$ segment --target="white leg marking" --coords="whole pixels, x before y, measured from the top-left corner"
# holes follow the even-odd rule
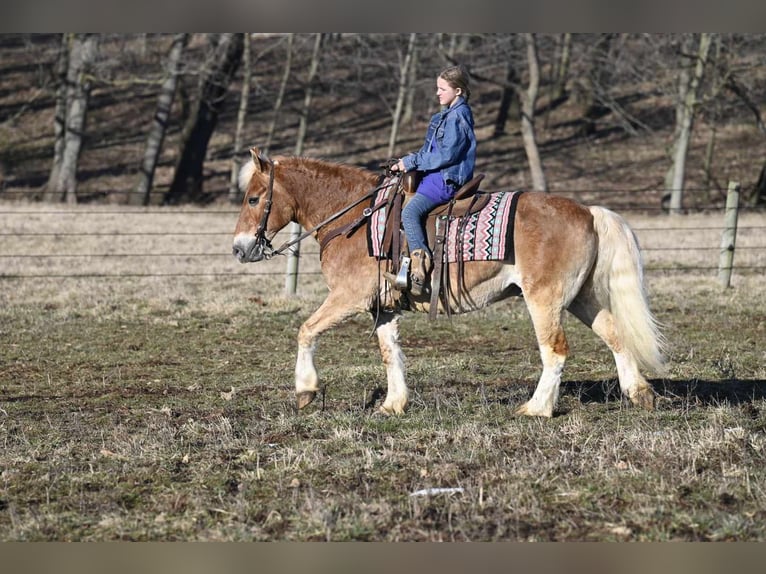
[[[314,357],[315,343],[307,346],[299,345],[297,355],[295,371],[295,385],[296,393],[319,390],[318,381],[318,375],[315,367],[313,357]]]
[[[613,353],[617,368],[621,391],[627,395],[633,404],[638,405],[650,410],[654,408],[655,400],[655,394],[650,385],[639,371],[637,364],[633,356],[628,353],[617,353]]]
[[[408,401],[408,391],[405,380],[406,369],[405,364],[405,358],[399,343],[398,317],[380,325],[377,330],[382,358],[386,367],[388,388],[385,400],[380,410],[387,414],[402,413]]]
[[[531,399],[517,410],[517,414],[522,414],[532,416],[552,417],[553,413],[558,397],[561,378],[566,358],[567,357],[555,354],[551,349],[546,347],[541,350],[543,362],[543,371],[534,393]]]

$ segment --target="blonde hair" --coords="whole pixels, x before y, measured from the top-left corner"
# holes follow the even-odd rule
[[[461,65],[455,65],[445,68],[440,72],[439,77],[448,82],[453,89],[460,89],[462,93],[460,94],[467,102],[470,96],[469,77],[467,70]]]

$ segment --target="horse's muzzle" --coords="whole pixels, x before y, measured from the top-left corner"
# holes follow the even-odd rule
[[[257,238],[253,236],[242,235],[238,235],[233,242],[232,253],[240,263],[257,262],[269,258],[272,250],[270,242],[265,237]]]

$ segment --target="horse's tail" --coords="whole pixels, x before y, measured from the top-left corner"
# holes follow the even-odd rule
[[[644,282],[642,261],[636,236],[625,220],[616,213],[601,207],[590,207],[594,220],[594,225],[599,241],[599,252],[593,276],[595,290],[599,303],[611,311],[621,343],[635,358],[639,367],[660,374],[665,371],[663,355],[666,341],[660,330],[660,326],[649,309]]]

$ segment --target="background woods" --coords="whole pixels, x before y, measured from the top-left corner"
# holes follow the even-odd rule
[[[673,212],[702,202],[723,201],[728,179],[740,180],[745,201],[762,201],[763,185],[758,185],[766,139],[762,115],[766,91],[766,67],[761,56],[766,45],[766,35],[698,34],[413,34],[312,34],[254,35],[234,34],[121,34],[5,35],[1,37],[0,116],[1,198],[148,204],[203,202],[237,197],[230,188],[232,166],[252,144],[276,153],[297,153],[374,168],[384,159],[419,147],[425,121],[436,109],[433,84],[436,73],[451,61],[465,64],[473,75],[473,103],[479,141],[478,170],[487,174],[487,185],[493,188],[522,187],[553,191],[630,190],[658,205],[665,195]]]

